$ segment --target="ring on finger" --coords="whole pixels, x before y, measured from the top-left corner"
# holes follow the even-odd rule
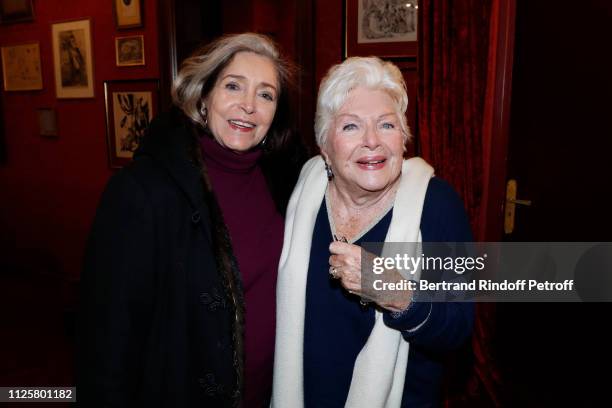
[[[339,273],[338,268],[334,266],[330,266],[329,271],[330,276],[335,279],[338,279],[339,277]]]

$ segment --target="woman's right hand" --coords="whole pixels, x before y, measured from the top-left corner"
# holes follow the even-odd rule
[[[360,246],[344,242],[335,241],[330,244],[329,248],[331,255],[329,259],[330,269],[330,275],[334,278],[339,280],[341,285],[350,293],[367,300],[371,300],[384,309],[394,312],[400,312],[408,308],[413,298],[413,292],[407,289],[394,291],[392,292],[388,291],[380,292],[376,295],[371,297],[372,291],[362,287],[362,276],[361,271],[362,265],[361,261],[362,249]],[[404,280],[403,276],[396,270],[386,270],[384,282],[392,282],[396,283]]]

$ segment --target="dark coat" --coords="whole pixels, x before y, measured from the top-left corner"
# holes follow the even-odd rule
[[[243,301],[241,284],[223,221],[214,196],[205,186],[196,133],[192,125],[180,114],[175,112],[153,120],[150,131],[132,162],[111,178],[101,199],[88,242],[81,282],[82,288],[78,350],[77,400],[84,406],[127,407],[213,407],[235,406],[240,399],[242,372]],[[279,187],[270,191],[290,191],[291,187]],[[276,200],[280,209],[285,204]]]

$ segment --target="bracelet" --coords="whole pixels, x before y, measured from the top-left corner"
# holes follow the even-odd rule
[[[411,309],[413,305],[417,300],[417,293],[419,292],[413,291],[412,294],[412,298],[410,302],[406,308],[400,311],[394,312],[390,312],[390,314],[393,319],[397,319],[403,316]]]

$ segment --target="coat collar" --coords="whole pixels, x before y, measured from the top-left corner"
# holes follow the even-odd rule
[[[136,161],[141,156],[148,156],[161,165],[184,193],[193,209],[192,222],[201,225],[211,243],[218,271],[224,278],[224,284],[231,295],[235,315],[232,320],[233,332],[234,365],[236,372],[236,386],[232,393],[233,397],[239,400],[243,387],[244,355],[243,335],[244,325],[244,297],[240,274],[227,229],[223,221],[223,216],[212,190],[203,184],[209,182],[198,155],[200,145],[196,127],[176,108],[167,113],[159,116],[150,125],[148,133],[135,154]],[[210,224],[200,222],[200,213],[206,211],[210,216]]]
[[[141,156],[149,156],[163,167],[186,196],[192,208],[198,211],[203,205],[204,199],[203,195],[201,170],[195,158],[195,149],[199,148],[195,131],[193,126],[176,108],[157,117],[152,121],[147,135],[134,155],[135,160]]]

